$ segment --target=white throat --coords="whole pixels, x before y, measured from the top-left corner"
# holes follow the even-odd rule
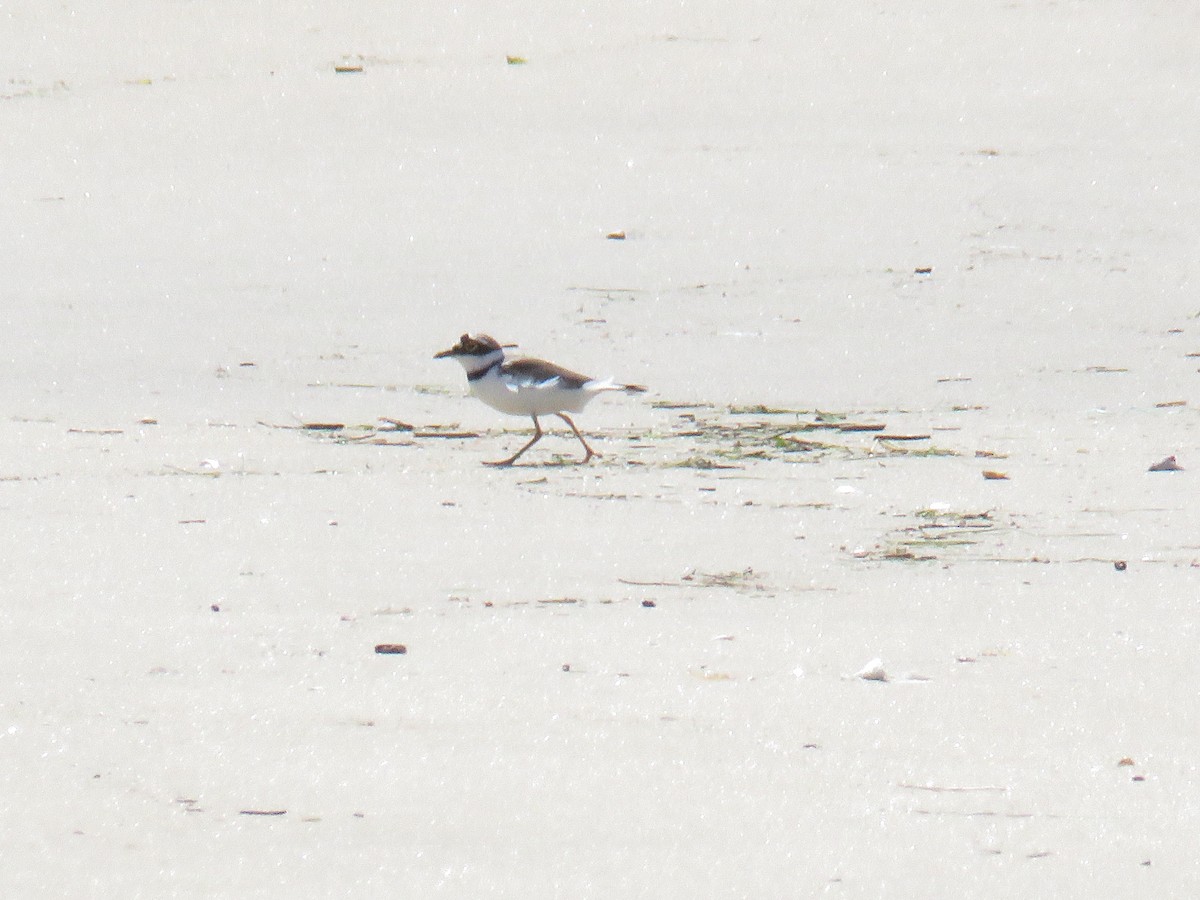
[[[501,347],[483,356],[456,356],[455,359],[462,365],[468,376],[484,372],[504,360],[504,352]]]

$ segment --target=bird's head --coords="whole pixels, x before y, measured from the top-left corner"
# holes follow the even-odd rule
[[[452,347],[435,354],[435,359],[450,358],[485,357],[497,352],[503,352],[503,347],[491,336],[484,334],[469,335],[464,333],[456,344]]]

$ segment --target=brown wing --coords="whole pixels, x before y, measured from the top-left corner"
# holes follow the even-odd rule
[[[531,384],[538,384],[558,376],[564,386],[572,388],[579,388],[593,379],[588,376],[572,371],[550,362],[534,358],[522,358],[502,363],[501,372],[511,377],[514,381]]]

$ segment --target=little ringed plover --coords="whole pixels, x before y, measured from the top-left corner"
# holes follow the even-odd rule
[[[567,413],[579,413],[598,394],[609,391],[644,392],[643,386],[616,383],[611,379],[595,379],[544,360],[533,358],[505,359],[505,349],[515,345],[502,345],[487,334],[463,335],[455,346],[436,354],[434,358],[453,358],[466,370],[470,394],[504,414],[531,416],[535,429],[534,437],[509,458],[485,464],[497,466],[510,466],[543,436],[538,416],[553,414],[565,421],[583,446],[586,454],[581,462],[585,463],[599,454],[589,446]]]

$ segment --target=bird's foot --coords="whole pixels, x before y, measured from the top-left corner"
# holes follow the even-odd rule
[[[487,466],[499,468],[506,467],[511,467],[515,461],[516,457],[515,456],[499,461],[483,461],[483,464]]]

